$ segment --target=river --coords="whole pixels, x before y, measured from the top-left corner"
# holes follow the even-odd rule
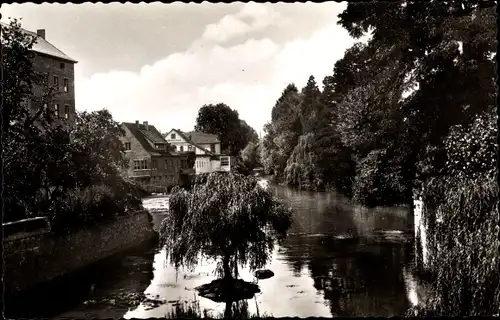
[[[333,193],[301,191],[270,184],[272,191],[294,209],[294,220],[288,236],[282,246],[277,246],[271,261],[266,267],[275,273],[275,277],[257,282],[261,290],[248,304],[248,310],[252,313],[277,317],[292,316],[304,317],[359,316],[403,316],[410,305],[403,270],[411,263],[413,243],[413,218],[407,208],[381,208],[369,209],[353,205],[343,196]],[[164,317],[179,301],[183,303],[196,301],[201,310],[207,310],[213,314],[223,313],[225,306],[196,295],[195,287],[213,280],[214,262],[203,261],[193,270],[176,270],[167,262],[165,251],[152,245],[123,255],[108,263],[107,267],[93,270],[100,275],[89,278],[84,287],[92,287],[52,318],[69,317],[112,317],[139,318]],[[123,297],[136,295],[140,300],[143,294],[150,299],[137,305],[122,303]],[[164,205],[164,198],[151,198],[144,201],[145,206],[152,208]],[[254,276],[244,267],[240,272],[240,277],[248,281],[254,281]],[[162,212],[154,214],[155,223],[160,223]]]

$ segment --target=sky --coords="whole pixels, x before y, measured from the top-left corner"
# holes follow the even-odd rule
[[[33,4],[29,3],[2,5],[2,22],[8,22],[8,17],[21,18],[23,28],[33,31],[45,28],[47,40],[78,62],[75,67],[75,85],[76,109],[91,111],[107,108],[116,120],[122,122],[148,121],[164,133],[172,128],[188,131],[193,129],[199,109],[205,104],[222,102],[237,110],[241,118],[261,134],[264,124],[270,120],[272,108],[286,85],[293,82],[301,89],[312,74],[320,86],[324,76],[333,74],[334,64],[355,41],[338,23],[338,16],[346,7],[346,2],[304,3],[246,3],[214,4],[205,2],[201,4],[186,4],[178,2],[170,4],[157,3],[147,4]]]

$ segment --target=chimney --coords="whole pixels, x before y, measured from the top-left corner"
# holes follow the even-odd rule
[[[136,120],[135,123],[138,128],[139,126],[139,120]]]
[[[45,29],[38,29],[37,32],[37,36],[42,38],[45,39]]]
[[[145,128],[146,131],[149,131],[148,122],[146,121],[144,121],[143,124]]]

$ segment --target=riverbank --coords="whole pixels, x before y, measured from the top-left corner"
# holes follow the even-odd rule
[[[157,248],[157,239],[153,239],[75,271],[42,284],[18,296],[17,303],[10,303],[6,310],[5,315],[10,318],[66,318],[89,319],[121,318],[127,311],[135,307],[145,299],[144,292],[153,277],[153,269],[151,263]]]
[[[36,312],[42,312],[44,305],[36,306],[45,299],[51,299],[52,294],[57,293],[49,289],[57,287],[59,283],[65,283],[66,279],[99,262],[129,249],[151,241],[157,241],[157,235],[154,231],[152,219],[147,211],[143,211],[133,214],[119,217],[113,221],[90,227],[83,228],[73,233],[64,235],[57,235],[48,231],[26,234],[21,237],[15,234],[3,241],[5,269],[4,273],[6,298],[6,315],[15,314],[24,317],[42,316]],[[33,303],[32,308],[28,305]]]

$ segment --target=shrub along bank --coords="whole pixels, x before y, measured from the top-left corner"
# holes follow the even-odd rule
[[[447,151],[446,169],[440,175],[428,178],[423,184],[423,216],[427,229],[428,270],[432,278],[426,280],[431,280],[434,293],[419,311],[420,315],[443,316],[493,315],[500,313],[500,254],[498,198],[498,183],[496,175],[496,141],[497,131],[496,116],[492,113],[477,118],[471,128],[465,129],[460,126],[454,127],[445,143]]]

